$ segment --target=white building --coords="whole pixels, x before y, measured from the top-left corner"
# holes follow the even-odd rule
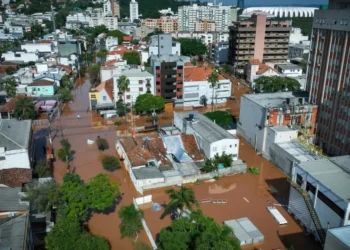
[[[155,35],[151,37],[151,40],[149,48],[149,56],[154,55],[158,56],[167,55],[181,55],[181,45],[178,41],[173,41],[172,36],[169,34],[158,34],[160,35]]]
[[[247,65],[246,66],[246,80],[249,84],[250,82],[250,87],[254,89],[255,85],[255,80],[262,76],[269,76],[267,77],[274,76],[279,76],[280,74],[279,72],[267,65],[262,63],[257,59],[250,59]]]
[[[124,69],[126,70],[117,71],[113,78],[114,80],[114,100],[118,100],[122,97],[123,100],[128,104],[135,102],[137,97],[142,94],[149,93],[153,95],[155,94],[154,76],[146,71],[144,71],[141,69]],[[125,75],[129,79],[130,83],[128,90],[125,92],[125,96],[121,96],[119,95],[118,82],[119,76]]]
[[[234,160],[238,160],[239,144],[239,139],[230,134],[224,129],[216,124],[204,115],[197,111],[192,111],[188,112],[174,112],[174,124],[182,133],[187,134],[193,134],[196,138],[197,143],[204,154],[207,158],[213,158],[217,154],[222,155],[223,153],[232,155]]]
[[[302,35],[302,32],[300,28],[297,28],[293,27],[290,34],[289,39],[289,43],[294,44],[299,44],[303,41],[306,41],[310,38],[307,36]]]
[[[182,102],[177,101],[175,105],[184,106],[200,106],[208,104],[211,104],[213,99],[215,105],[220,104],[226,103],[227,99],[231,96],[231,81],[218,74],[218,82],[213,92],[213,89],[208,81],[208,76],[214,71],[210,68],[204,67],[197,67],[190,64],[185,64],[184,73],[183,90],[182,88],[183,96]]]
[[[39,42],[41,41],[34,43],[26,43],[22,45],[21,44],[21,49],[26,51],[29,52],[38,53],[36,52],[45,53],[50,53],[54,52],[54,45],[53,43],[43,42]]]
[[[104,16],[116,16],[120,17],[120,8],[119,3],[115,0],[106,0],[103,5],[103,8]]]
[[[203,44],[208,45],[212,43],[217,43],[229,41],[229,32],[217,32],[219,31],[211,32],[200,32],[196,31],[192,32],[186,31],[178,31],[180,32],[172,33],[172,36],[175,38],[185,38],[200,39]]]
[[[134,22],[132,21],[137,20],[139,19],[139,13],[138,2],[137,4],[136,0],[131,0],[130,5],[130,14],[129,16],[130,22]]]
[[[107,51],[111,51],[112,47],[117,46],[118,44],[118,39],[117,37],[109,36],[105,39],[105,46]]]
[[[126,61],[121,60],[117,61],[118,60],[114,60],[106,62],[105,66],[102,66],[100,71],[101,81],[104,81],[114,77],[113,76],[118,72],[121,72],[122,70],[129,69],[129,66],[128,66]]]
[[[24,50],[15,50],[13,51],[8,51],[4,53],[2,53],[2,59],[3,57],[4,61],[21,62],[25,63],[32,62],[36,62],[39,58],[36,52],[28,52]]]
[[[288,48],[288,59],[299,58],[303,58],[307,56],[308,53],[309,55],[310,49],[310,41],[303,41],[305,42],[301,42],[301,44],[290,44]]]
[[[0,119],[0,170],[9,169],[31,169],[32,155],[32,141],[31,120],[19,121],[15,119],[11,119],[7,120]]]
[[[275,70],[280,73],[280,75],[287,77],[297,77],[302,76],[303,72],[302,73],[302,69],[300,66],[293,64],[289,64],[290,63],[286,64],[275,64]]]
[[[297,138],[299,129],[302,125],[307,127],[314,127],[314,122],[317,110],[317,106],[308,103],[304,100],[309,96],[306,92],[295,93],[291,92],[279,92],[275,93],[251,94],[246,94],[241,97],[239,122],[238,123],[237,134],[243,137],[256,151],[261,152],[264,157],[270,160],[270,148],[274,143],[283,142],[287,142]],[[313,130],[310,128],[310,134],[313,134]]]
[[[295,218],[302,222],[308,231],[315,234],[316,238],[324,242],[325,238],[325,231],[330,228],[335,228],[350,225],[350,194],[349,190],[350,182],[350,155],[336,157],[308,162],[298,163],[294,163],[292,174],[292,183],[295,184],[291,186],[289,198],[288,211],[293,214]],[[311,206],[316,213],[319,222],[315,221],[310,214],[308,206]],[[309,196],[311,200],[305,199],[305,191]],[[314,229],[321,229],[318,232]],[[301,193],[300,189],[304,190]]]
[[[199,20],[203,20],[214,21],[216,25],[216,31],[228,31],[228,27],[232,24],[232,22],[237,20],[237,8],[233,6],[224,6],[220,4],[216,5],[212,3],[209,3],[205,6],[200,6],[196,4],[193,4],[189,6],[182,6],[178,8],[178,13],[179,31],[195,31],[196,21]]]

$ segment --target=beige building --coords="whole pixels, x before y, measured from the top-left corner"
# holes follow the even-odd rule
[[[286,62],[288,55],[288,46],[291,27],[288,22],[270,21],[267,18],[265,14],[254,14],[251,19],[235,22],[230,26],[229,49],[229,60],[232,65],[234,65],[235,72],[243,75],[245,66],[251,58],[258,59],[261,63],[274,62]]]
[[[165,33],[170,33],[177,32],[178,30],[178,21],[175,19],[174,19],[167,17],[162,17],[158,19],[149,19],[151,18],[143,19],[141,22],[141,27],[145,27],[151,29],[159,29],[163,31]]]
[[[205,20],[197,20],[195,24],[195,31],[198,32],[212,32],[216,30],[216,26],[215,21]]]

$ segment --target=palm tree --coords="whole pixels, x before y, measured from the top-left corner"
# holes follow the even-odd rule
[[[212,90],[212,111],[214,111],[214,89],[216,86],[218,82],[218,75],[217,71],[214,70],[209,76],[208,81],[210,84],[211,82]]]
[[[175,189],[166,190],[165,193],[169,195],[170,201],[167,205],[164,211],[164,213],[168,213],[175,208],[179,208],[182,214],[185,207],[192,211],[192,205],[194,205],[198,206],[198,203],[195,197],[193,190],[189,188],[183,187],[178,191],[174,190]]]
[[[18,119],[23,120],[27,120],[34,119],[36,115],[36,114],[33,102],[29,99],[25,97],[21,97],[23,98],[19,98],[15,106],[14,112],[14,116]]]
[[[8,97],[14,97],[16,94],[16,82],[14,78],[12,77],[7,78],[3,83],[3,86],[6,93]]]
[[[120,100],[122,99],[121,96],[125,97],[124,98],[125,114],[126,121],[127,119],[126,108],[126,104],[125,93],[128,88],[130,84],[130,82],[126,75],[121,75],[118,80],[117,82],[117,86],[119,90],[119,93],[122,93],[119,96]]]

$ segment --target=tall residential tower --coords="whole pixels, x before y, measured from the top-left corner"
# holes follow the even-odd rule
[[[308,65],[307,76],[307,90],[310,94],[310,102],[319,105],[316,132],[316,143],[320,145],[326,153],[332,156],[350,154],[350,1],[340,0],[330,0],[329,6],[329,10],[316,10],[313,22],[312,41]]]
[[[137,4],[136,0],[131,0],[130,5],[130,22],[132,22],[136,19],[139,19],[139,15],[138,2]]]

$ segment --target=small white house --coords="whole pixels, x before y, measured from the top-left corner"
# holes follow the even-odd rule
[[[275,66],[275,70],[277,71],[282,75],[280,76],[291,77],[295,77],[302,76],[302,67],[299,66],[294,64],[287,63],[285,64],[276,64]]]
[[[49,42],[37,42],[35,43],[26,43],[22,45],[21,44],[21,49],[24,50],[26,50],[28,52],[39,53],[37,52],[44,53],[49,53],[54,52],[54,44]]]
[[[112,36],[108,36],[105,40],[105,44],[106,48],[107,51],[111,51],[111,48],[118,45],[118,38]]]
[[[246,66],[246,77],[247,83],[248,81],[253,89],[255,85],[254,81],[258,78],[262,76],[277,76],[281,74],[269,66],[260,62],[258,59],[250,59],[247,65]]]
[[[20,61],[24,63],[32,62],[36,62],[39,58],[37,54],[33,52],[28,52],[24,50],[18,50],[16,51],[8,51],[2,54],[4,61],[10,61],[16,62]]]

